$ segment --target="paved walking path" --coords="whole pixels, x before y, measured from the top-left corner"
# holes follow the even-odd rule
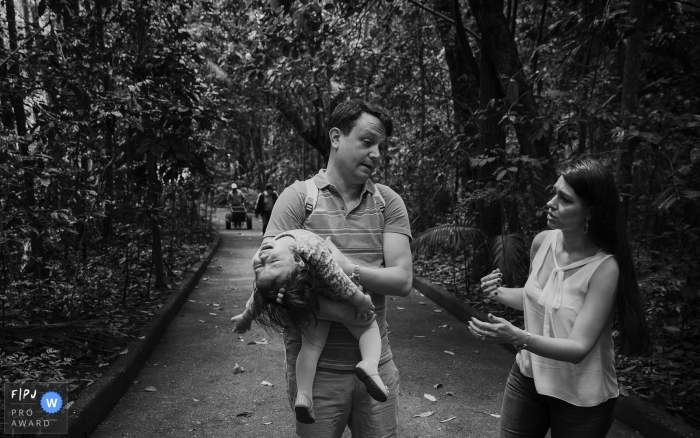
[[[254,230],[222,230],[220,247],[198,286],[171,325],[130,389],[93,435],[97,438],[110,437],[294,437],[293,417],[286,402],[281,335],[271,336],[256,325],[247,334],[239,335],[232,331],[230,318],[241,311],[251,291],[252,275],[249,261],[261,242],[260,221],[254,221]],[[388,316],[391,346],[401,375],[400,437],[496,437],[502,393],[514,357],[499,346],[480,343],[469,335],[467,326],[414,290],[408,298],[390,299]],[[632,430],[617,422],[608,436],[618,438],[638,437]],[[235,373],[236,364],[246,369],[243,373]],[[433,395],[438,401],[425,399],[424,394]],[[432,416],[415,417],[431,410]],[[263,380],[274,386],[262,385]]]

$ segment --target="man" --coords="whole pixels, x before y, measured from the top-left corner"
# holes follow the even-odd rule
[[[255,211],[256,219],[260,214],[262,217],[262,232],[264,237],[268,225],[275,202],[277,201],[278,195],[271,183],[266,184],[264,192],[260,193],[257,199]]]
[[[319,361],[313,387],[313,407],[317,420],[312,424],[296,423],[297,435],[303,438],[320,438],[341,437],[347,424],[355,438],[398,437],[398,373],[389,347],[386,319],[386,295],[407,296],[412,288],[412,261],[410,247],[410,227],[406,208],[401,198],[388,187],[374,183],[369,179],[380,158],[380,148],[391,133],[391,120],[383,108],[358,100],[352,100],[339,104],[329,119],[331,150],[327,169],[320,172],[312,179],[319,191],[315,208],[306,218],[306,184],[298,181],[284,191],[275,206],[259,255],[264,259],[266,240],[284,231],[303,228],[330,239],[334,257],[348,276],[355,277],[372,299],[382,339],[382,351],[378,373],[390,392],[388,401],[381,403],[372,399],[353,371],[361,358],[358,342],[341,322],[355,320],[355,310],[349,302],[332,301],[319,296],[321,306],[319,318],[334,321]],[[292,408],[296,393],[295,369],[296,359],[301,346],[300,334],[292,330],[285,330],[287,392]],[[239,333],[247,331],[253,316],[248,311],[231,319]]]
[[[230,190],[227,195],[227,202],[230,207],[239,207],[245,204],[245,197],[243,193],[238,189],[237,184],[233,183],[230,187]],[[235,228],[240,228],[242,224],[241,220],[233,222]]]

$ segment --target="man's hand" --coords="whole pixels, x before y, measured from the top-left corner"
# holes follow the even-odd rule
[[[242,334],[246,332],[250,329],[251,325],[243,316],[243,313],[240,314],[235,316],[231,318],[231,322],[235,325],[233,329],[236,333]]]
[[[369,295],[363,293],[363,298],[361,304],[358,306],[356,306],[356,321],[366,321],[373,316],[373,312],[375,308],[371,299]]]
[[[350,275],[353,273],[354,267],[353,263],[343,255],[341,251],[337,247],[331,240],[330,236],[326,238],[325,242],[327,246],[331,251],[331,253],[334,259],[340,266],[343,271],[346,275]]]

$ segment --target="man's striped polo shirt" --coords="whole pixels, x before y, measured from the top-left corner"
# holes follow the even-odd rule
[[[264,237],[273,237],[282,232],[294,229],[306,229],[324,238],[329,237],[348,259],[360,266],[375,268],[384,268],[383,243],[383,233],[399,233],[411,237],[409,220],[404,202],[391,188],[368,180],[358,203],[346,205],[338,190],[326,179],[325,170],[321,170],[313,179],[319,190],[316,206],[308,217],[305,209],[306,191],[304,182],[297,181],[283,191],[276,203]],[[342,370],[353,370],[358,362],[362,360],[357,341],[347,328],[341,323],[333,322],[325,346],[318,363],[318,367]],[[386,310],[386,296],[365,290],[371,295],[382,340],[382,350],[380,364],[390,360],[392,356],[387,337]],[[287,360],[290,365],[294,364],[301,346],[301,335],[293,330],[285,330],[285,344]],[[374,195],[378,189],[384,200],[384,213]]]

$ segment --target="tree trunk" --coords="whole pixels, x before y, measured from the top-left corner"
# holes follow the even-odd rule
[[[638,106],[638,97],[641,62],[644,40],[642,21],[645,9],[645,0],[631,0],[629,6],[628,23],[635,28],[627,40],[625,54],[624,73],[622,87],[622,94],[620,114],[623,129],[628,130],[631,124],[631,118],[636,114]],[[633,152],[642,140],[638,137],[631,137],[625,142],[620,142],[617,151],[618,155],[616,179],[622,198],[622,204],[623,216],[626,220],[628,214],[632,185],[632,172]]]
[[[300,136],[310,145],[322,154],[324,160],[327,162],[330,154],[330,142],[327,133],[327,129],[322,125],[323,121],[322,118],[317,118],[315,126],[310,126],[302,117],[299,110],[296,108],[282,96],[276,94],[275,99],[275,106],[280,112],[292,125]],[[331,105],[331,111],[335,107]]]
[[[468,0],[481,34],[482,40],[482,57],[488,57],[493,67],[492,75],[495,75],[495,83],[500,89],[500,95],[509,96],[506,100],[512,113],[517,115],[514,126],[520,147],[520,154],[540,159],[543,165],[541,171],[528,170],[529,179],[536,205],[544,205],[549,197],[545,187],[555,181],[555,172],[549,147],[551,132],[537,133],[542,127],[533,93],[532,85],[526,76],[517,49],[514,37],[510,31],[508,22],[503,13],[503,1],[477,0]],[[482,77],[488,73],[482,71]]]
[[[436,27],[445,51],[445,59],[448,69],[451,87],[454,116],[453,122],[456,133],[472,136],[476,134],[472,108],[476,108],[478,104],[478,85],[480,70],[473,54],[466,35],[462,26],[461,13],[458,0],[434,0],[434,10],[446,16],[452,16],[455,22],[454,26],[439,17],[435,17]]]
[[[512,96],[508,101],[513,111],[517,112],[521,117],[516,121],[515,126],[522,154],[546,160],[551,158],[549,147],[549,135],[544,135],[536,139],[535,135],[541,126],[537,121],[538,115],[529,78],[526,77],[513,35],[511,34],[507,20],[503,13],[503,2],[486,0],[468,0],[482,37],[482,57],[487,56],[491,61],[495,73],[499,79],[500,93],[505,96],[508,89],[508,96]]]
[[[159,215],[158,212],[160,192],[162,191],[156,174],[157,166],[156,158],[152,151],[147,152],[147,160],[149,185],[150,211],[150,219],[152,231],[152,262],[156,278],[155,283],[155,288],[162,288],[167,286],[163,260],[162,240]]]

